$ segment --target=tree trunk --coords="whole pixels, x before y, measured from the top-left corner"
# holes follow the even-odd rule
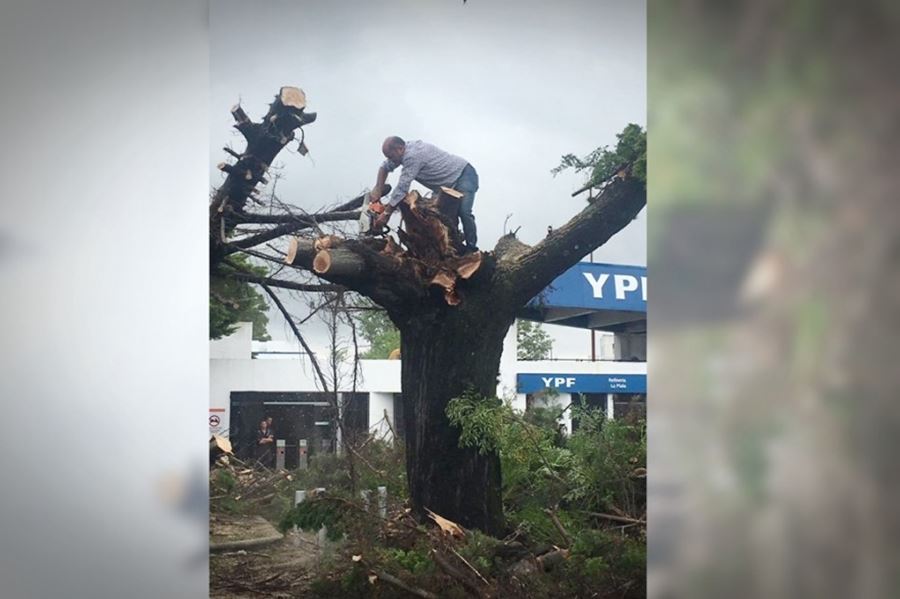
[[[409,315],[401,325],[402,384],[405,420],[407,475],[412,502],[419,514],[427,508],[468,528],[475,528],[499,536],[503,531],[500,461],[495,453],[480,454],[477,448],[460,448],[459,431],[450,425],[445,412],[448,402],[469,390],[487,398],[495,396],[504,337],[514,320],[514,313],[498,314],[488,294],[467,295],[465,302],[457,307],[446,306],[434,311]]]

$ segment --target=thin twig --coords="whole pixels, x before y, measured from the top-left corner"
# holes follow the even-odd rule
[[[411,586],[400,579],[391,575],[386,572],[379,571],[373,569],[372,572],[380,579],[399,588],[424,599],[439,599],[439,596],[420,588]]]
[[[323,391],[327,393],[328,389],[327,382],[323,373],[319,366],[314,354],[309,346],[306,342],[293,320],[282,303],[275,293],[265,284],[259,284],[272,299],[285,318],[304,350],[306,351],[323,387]]]
[[[571,547],[573,542],[571,536],[562,524],[554,510],[549,509],[545,507],[544,511],[550,518],[552,522],[566,543],[568,547]]]
[[[587,511],[585,511],[586,514],[596,517],[612,521],[633,524],[646,525],[646,520],[625,517],[602,513]]]
[[[451,547],[451,551],[467,566],[486,584],[488,585],[490,584],[487,579],[484,578],[477,569],[473,566],[461,555],[457,551]]]
[[[388,415],[387,409],[383,410],[384,415],[384,419],[390,431],[392,436],[392,440],[396,440],[397,438],[395,431],[391,423],[390,419]]]
[[[465,589],[476,597],[484,597],[482,590],[451,564],[447,560],[438,550],[433,548],[432,551],[432,557],[436,564],[448,575],[462,584]]]

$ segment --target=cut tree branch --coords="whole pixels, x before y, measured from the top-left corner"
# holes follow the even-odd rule
[[[291,239],[289,250],[284,260],[287,264],[313,272],[323,279],[343,286],[369,297],[379,305],[386,307],[418,301],[427,296],[428,290],[426,285],[417,274],[411,261],[395,259],[381,252],[385,246],[385,241],[375,239],[355,240],[346,240],[334,237],[320,239],[296,238]]]
[[[275,157],[294,136],[294,130],[316,120],[316,114],[305,112],[306,100],[303,91],[295,87],[282,87],[271,104],[267,113],[261,122],[254,124],[239,104],[232,109],[236,127],[248,141],[246,147],[233,164],[223,164],[219,167],[228,174],[222,185],[216,190],[209,207],[210,231],[210,260],[213,267],[222,259],[222,243],[217,234],[224,229],[226,234],[233,225],[229,215],[242,213],[257,184],[263,181],[266,173]],[[233,156],[236,150],[228,153]]]

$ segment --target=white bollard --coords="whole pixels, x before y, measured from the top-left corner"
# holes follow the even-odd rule
[[[377,488],[378,492],[378,500],[379,514],[382,518],[386,518],[387,500],[387,491],[386,486],[380,486]]]
[[[280,471],[285,469],[285,463],[286,441],[283,439],[276,440],[275,461],[275,469]]]

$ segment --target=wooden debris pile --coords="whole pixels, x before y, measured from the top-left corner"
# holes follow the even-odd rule
[[[262,503],[273,498],[278,491],[278,485],[293,481],[294,476],[287,471],[274,471],[264,468],[256,468],[233,455],[228,439],[214,435],[210,441],[210,457],[211,461],[210,480],[210,508],[215,509],[219,501],[240,502],[246,505]]]

